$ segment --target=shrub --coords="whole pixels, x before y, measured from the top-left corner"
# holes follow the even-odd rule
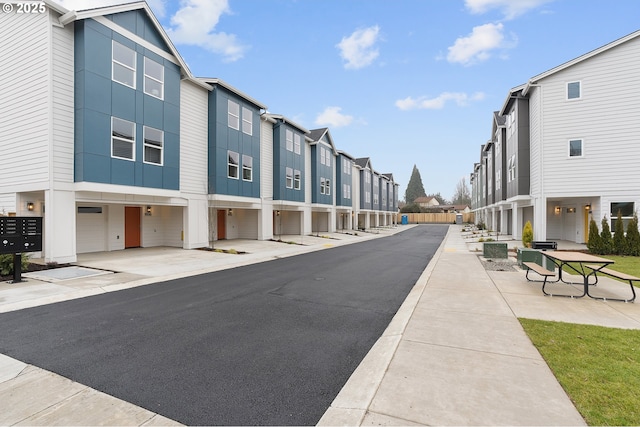
[[[533,229],[530,221],[527,221],[523,229],[522,234],[522,241],[524,246],[528,248],[531,246],[531,242],[533,241]]]
[[[613,240],[607,218],[606,219],[606,215],[602,220],[602,229],[601,233],[602,251],[600,254],[611,254],[613,251]]]
[[[637,213],[634,213],[633,219],[629,222],[627,226],[626,241],[626,247],[628,255],[635,256],[640,256],[640,233],[638,227],[638,220]]]
[[[626,240],[624,234],[624,227],[621,215],[621,211],[618,211],[615,227],[615,232],[613,238],[613,253],[617,255],[627,255]]]
[[[599,233],[595,219],[591,219],[589,223],[589,232],[587,244],[587,247],[590,253],[595,254],[604,254],[603,249],[602,239]]]
[[[14,258],[13,254],[2,254],[0,257],[0,275],[4,276],[8,276],[13,274],[14,268]],[[27,271],[29,264],[29,256],[23,253],[21,260],[21,265],[22,271]]]

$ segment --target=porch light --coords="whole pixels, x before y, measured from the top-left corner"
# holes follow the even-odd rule
[[[151,216],[152,214],[152,210],[151,206],[146,206],[146,210],[145,215],[147,216]]]
[[[228,212],[228,216],[233,216],[233,209],[229,209]]]
[[[558,215],[561,213],[561,207],[559,206],[555,206],[555,214]]]
[[[27,210],[30,211],[34,211],[34,203],[32,202],[27,202]]]
[[[276,210],[276,216],[280,216],[281,215],[281,211],[280,210]]]
[[[588,204],[586,205],[585,206],[585,210],[588,210],[588,212],[591,208],[592,207]]]

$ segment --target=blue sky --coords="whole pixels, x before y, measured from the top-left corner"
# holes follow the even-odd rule
[[[151,0],[147,1],[195,76],[219,78],[267,106],[269,112],[283,115],[309,129],[328,126],[337,148],[357,157],[370,157],[375,171],[394,174],[402,199],[414,164],[418,166],[427,194],[439,192],[449,200],[461,178],[467,179],[479,157],[480,146],[491,137],[492,112],[500,109],[510,89],[538,74],[640,29],[640,0],[179,0]],[[71,10],[123,2],[117,0],[64,0],[59,2]]]

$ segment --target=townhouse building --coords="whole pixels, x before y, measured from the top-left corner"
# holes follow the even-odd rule
[[[0,149],[3,157],[0,172],[0,215],[42,216],[44,225],[42,258],[47,262],[75,262],[78,253],[119,250],[136,247],[169,246],[190,249],[209,246],[218,239],[272,239],[275,235],[351,230],[358,226],[360,190],[355,158],[337,150],[328,128],[308,130],[281,115],[268,113],[266,105],[217,78],[204,78],[194,76],[145,1],[72,12],[52,1],[44,0],[44,9],[32,14],[0,14],[0,72]],[[392,224],[397,210],[397,183],[388,180],[395,193],[395,203],[371,205],[373,171],[370,167],[366,228]]]
[[[525,83],[510,90],[501,109],[493,114],[492,139],[483,146],[479,167],[475,165],[472,178],[473,209],[489,228],[520,238],[524,224],[531,220],[535,240],[555,239],[587,243],[589,222],[593,218],[599,226],[602,218],[607,218],[613,228],[619,211],[626,225],[640,205],[640,170],[637,166],[640,159],[640,124],[637,119],[640,105],[635,94],[637,90],[635,83],[640,72],[640,30],[533,77]]]

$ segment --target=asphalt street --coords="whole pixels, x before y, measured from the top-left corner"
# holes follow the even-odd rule
[[[8,313],[0,315],[0,353],[53,372],[188,425],[315,425],[351,374],[387,326],[437,249],[447,231],[447,225],[421,225],[388,237],[267,262]]]

